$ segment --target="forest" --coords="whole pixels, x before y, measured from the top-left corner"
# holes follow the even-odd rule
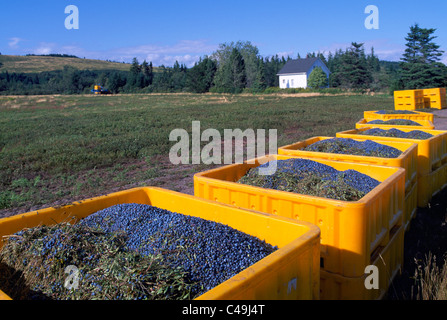
[[[299,54],[295,57],[274,56],[262,57],[259,53],[259,49],[248,40],[220,44],[217,50],[210,55],[203,56],[190,69],[176,61],[173,66],[159,66],[155,69],[151,62],[144,61],[140,63],[135,57],[128,71],[108,70],[80,70],[67,65],[61,70],[33,73],[10,73],[6,70],[0,73],[0,95],[73,94],[89,93],[95,84],[100,84],[113,93],[191,92],[196,93],[212,92],[217,93],[266,93],[279,91],[278,72],[288,60],[301,58]],[[326,88],[342,90],[369,91],[391,93],[396,90],[447,86],[447,66],[439,61],[444,51],[434,42],[436,29],[425,29],[416,24],[411,26],[406,41],[406,49],[399,62],[381,61],[376,55],[373,48],[366,54],[363,43],[352,42],[349,47],[326,55],[320,52],[307,53],[305,57],[318,57],[326,64],[331,73],[328,79],[316,73],[320,71],[317,67],[309,77],[309,90],[322,90]],[[63,54],[52,54],[61,58],[74,56]],[[305,89],[286,89],[290,91],[302,91]]]

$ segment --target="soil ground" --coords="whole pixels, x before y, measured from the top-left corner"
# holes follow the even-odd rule
[[[436,129],[439,130],[447,130],[447,109],[443,109],[439,110],[433,111],[434,116],[434,124]]]

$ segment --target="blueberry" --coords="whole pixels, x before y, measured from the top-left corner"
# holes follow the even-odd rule
[[[382,136],[389,137],[397,137],[407,139],[415,139],[424,140],[429,139],[434,136],[426,132],[419,130],[414,130],[407,132],[402,131],[394,128],[387,130],[382,129],[378,128],[373,128],[357,133],[360,135]]]
[[[188,271],[190,280],[197,283],[194,290],[197,295],[205,292],[223,282],[273,252],[276,248],[258,239],[222,224],[196,217],[184,215],[148,205],[130,203],[116,205],[97,212],[83,219],[79,224],[101,229],[108,233],[118,230],[125,231],[127,236],[126,245],[130,250],[138,251],[141,255],[156,254],[164,254],[165,261],[173,268],[181,267]],[[204,291],[198,288],[209,288]]]
[[[375,113],[377,114],[415,114],[417,113],[412,111],[406,110],[380,110]]]
[[[237,182],[259,187],[310,195],[341,200],[352,201],[358,200],[377,186],[380,182],[364,174],[353,170],[339,171],[330,166],[312,160],[291,158],[286,160],[274,160],[277,164],[277,168],[276,172],[270,175],[259,175],[259,169],[263,166],[268,166],[269,162],[256,168],[251,169]]]
[[[401,151],[393,147],[387,146],[370,140],[362,141],[358,141],[348,138],[333,138],[319,141],[308,146],[303,149],[304,151],[323,152],[329,153],[344,154],[368,156],[378,157],[393,158],[399,157],[402,153]]]

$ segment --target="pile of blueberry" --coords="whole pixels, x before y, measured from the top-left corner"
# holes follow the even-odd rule
[[[375,124],[392,125],[396,125],[415,126],[422,126],[422,125],[414,121],[405,119],[393,119],[389,120],[373,120],[366,123],[369,124]]]
[[[324,152],[329,153],[344,154],[366,156],[376,157],[393,158],[398,157],[403,153],[398,149],[370,140],[358,141],[348,138],[330,138],[332,139],[327,139],[316,142],[304,148],[303,151]]]
[[[73,225],[59,224],[50,227],[40,226],[18,232],[0,251],[0,262],[6,263],[23,274],[32,292],[25,288],[13,288],[15,299],[53,299],[58,300],[111,299],[115,300],[142,299],[192,299],[208,291],[272,253],[278,249],[264,241],[223,224],[196,217],[180,214],[149,205],[130,203],[112,206],[92,214]],[[65,279],[64,268],[68,265],[73,265],[79,269],[79,289],[72,291],[68,290],[64,284]],[[2,279],[0,271],[0,285]]]
[[[188,275],[190,282],[195,283],[193,287],[193,295],[199,295],[209,290],[230,278],[275,251],[277,248],[259,239],[225,225],[196,217],[180,214],[148,205],[130,203],[116,205],[97,212],[80,221],[79,224],[97,228],[106,232],[114,232],[118,230],[125,232],[127,236],[126,245],[128,249],[136,251],[143,255],[162,254],[165,262],[174,268],[181,267]]]
[[[123,232],[107,233],[89,227],[64,223],[60,223],[52,226],[40,225],[36,227],[24,229],[8,239],[0,252],[0,264],[9,268],[0,268],[0,283],[14,300],[73,300],[102,299],[128,299],[159,298],[176,295],[182,291],[177,284],[178,278],[173,281],[171,277],[172,272],[163,265],[158,257],[144,257],[125,248],[125,241],[126,237]],[[154,278],[162,286],[173,288],[167,291],[158,293],[145,286],[146,283],[154,283]],[[68,266],[76,270],[71,279],[66,272]],[[72,290],[67,285],[72,281],[79,284]],[[20,275],[20,281],[9,281],[15,274]],[[1,275],[7,269],[14,270],[12,274]],[[175,272],[175,276],[182,276],[180,272]]]
[[[349,201],[357,201],[381,183],[367,175],[351,169],[343,171],[339,171],[332,167],[313,160],[297,158],[284,160],[272,160],[276,163],[269,162],[255,168],[250,169],[238,182],[239,183],[260,187],[328,198]],[[276,164],[276,169],[274,173],[269,175],[260,174],[259,168],[273,168]]]
[[[380,136],[389,137],[395,137],[407,139],[413,139],[424,140],[429,139],[434,136],[433,135],[429,133],[419,130],[414,130],[407,132],[402,131],[394,128],[387,130],[382,129],[378,128],[373,128],[357,133],[360,135]]]
[[[375,113],[377,114],[417,114],[417,113],[412,111],[406,110],[380,110]]]

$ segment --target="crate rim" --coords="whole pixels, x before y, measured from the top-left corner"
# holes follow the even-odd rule
[[[364,138],[366,139],[359,138],[344,138],[346,139],[351,139],[357,141],[372,141],[377,142],[384,145],[389,144],[399,144],[402,146],[407,146],[406,150],[401,152],[402,154],[395,158],[378,157],[372,156],[368,156],[345,154],[338,154],[332,153],[313,151],[305,151],[310,153],[321,154],[325,156],[334,156],[334,154],[338,157],[339,156],[344,156],[355,157],[355,159],[366,158],[373,160],[376,159],[385,160],[389,159],[390,160],[401,160],[404,158],[415,149],[419,146],[416,143],[408,141],[389,141],[376,139],[372,139]],[[328,139],[337,138],[337,137],[320,136],[316,136],[303,140],[287,145],[278,148],[278,150],[297,151],[304,151],[299,149],[292,149],[292,147],[304,142],[314,139],[320,138],[320,141]],[[345,137],[338,137],[339,138],[343,138]]]
[[[429,130],[435,130],[435,127],[433,123],[429,120],[416,120],[418,119],[412,120],[410,120],[420,124],[422,126],[412,125],[401,125],[379,124],[369,124],[370,121],[380,120],[379,119],[369,120],[365,119],[367,118],[363,118],[357,122],[355,123],[356,127],[362,128],[368,126],[368,125],[373,126],[370,128],[375,128],[390,129],[394,128],[399,130],[403,129],[418,130],[422,129]],[[397,119],[393,119],[391,120],[395,120]]]
[[[400,128],[395,128],[401,131],[408,132],[417,130],[432,134],[434,136],[427,138],[429,139],[417,139],[394,137],[375,136],[371,135],[359,135],[368,138],[372,137],[377,139],[378,140],[381,138],[385,138],[387,139],[383,141],[385,141],[389,139],[394,139],[398,140],[402,142],[414,142],[412,141],[419,143],[419,141],[428,141],[434,139],[438,136],[440,135],[447,134],[447,130],[425,129],[420,129]],[[363,128],[355,128],[342,131],[336,133],[336,135],[343,134],[355,135],[359,132],[366,131],[370,129],[377,129],[379,128],[369,127],[365,127]]]
[[[204,177],[207,179],[211,179],[217,185],[225,187],[226,184],[236,185],[246,191],[253,190],[264,195],[282,195],[291,198],[303,200],[306,202],[318,202],[336,206],[343,204],[343,205],[347,204],[351,207],[364,207],[373,199],[379,197],[382,191],[395,179],[405,178],[405,169],[398,167],[390,167],[379,165],[374,165],[343,161],[344,164],[351,164],[355,166],[360,166],[380,168],[387,170],[392,170],[396,171],[383,181],[374,189],[377,192],[369,192],[359,200],[355,201],[347,201],[327,198],[290,192],[247,185],[231,181],[218,179],[207,176],[208,174],[219,170],[225,168],[239,167],[239,166],[247,164],[248,161],[256,161],[268,159],[275,160],[285,160],[293,158],[310,160],[318,162],[336,162],[341,163],[341,161],[332,160],[316,159],[311,157],[301,156],[272,154],[245,161],[242,163],[232,164],[204,171],[194,174],[194,180]]]
[[[411,110],[411,111],[417,113],[415,114],[432,115],[432,113],[420,111],[415,110]],[[413,114],[396,113],[392,113],[394,114],[383,114],[386,115],[409,115],[411,116]],[[376,113],[382,110],[368,110],[366,111],[363,112],[373,113]],[[406,111],[404,110],[396,110],[399,111]],[[394,109],[389,109],[389,110],[393,110],[397,111]],[[384,110],[388,110],[387,109],[382,109]],[[379,115],[381,115],[380,113]]]

